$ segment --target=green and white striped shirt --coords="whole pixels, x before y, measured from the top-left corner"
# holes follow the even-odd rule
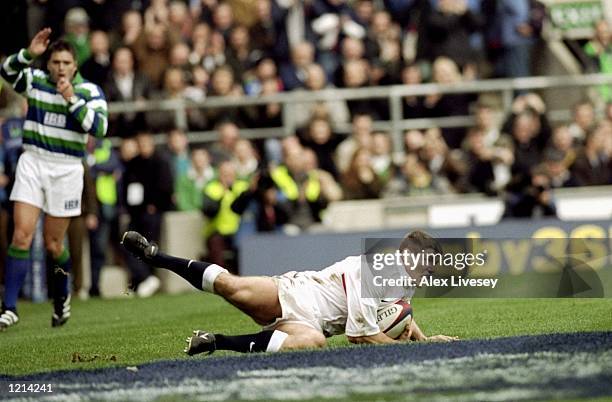
[[[56,83],[52,82],[48,73],[41,70],[30,68],[33,59],[26,49],[22,49],[16,54],[9,56],[0,68],[0,75],[14,87],[16,91],[26,96],[28,103],[28,110],[23,129],[23,139],[24,149],[61,160],[79,160],[85,155],[86,145],[88,138],[87,133],[97,137],[102,137],[106,134],[108,125],[107,104],[102,91],[98,86],[85,80],[77,73],[72,81],[75,94],[79,99],[76,103],[70,105],[56,89]]]

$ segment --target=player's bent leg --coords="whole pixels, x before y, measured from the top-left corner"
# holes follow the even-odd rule
[[[281,347],[280,350],[284,351],[289,350],[294,350],[316,348],[321,348],[326,346],[326,338],[321,332],[305,324],[289,323],[277,325],[276,330],[284,332],[288,335]]]
[[[282,317],[282,309],[278,297],[278,289],[274,280],[270,277],[241,277],[228,273],[224,273],[217,276],[214,282],[214,291],[230,303],[248,315],[257,323],[261,325],[267,325],[273,322],[278,318]]]
[[[228,350],[242,353],[273,352],[313,348],[320,348],[326,346],[326,340],[322,333],[306,325],[295,323],[286,323],[278,326],[272,330],[265,330],[257,333],[233,336],[219,334],[215,334],[200,330],[193,331],[193,336],[186,339],[187,345],[184,351],[191,356],[203,353],[211,354],[217,350]]]
[[[38,207],[22,202],[16,201],[14,204],[14,231],[11,243],[8,250],[5,266],[5,291],[2,303],[2,308],[0,312],[0,332],[15,324],[19,321],[16,305],[19,292],[24,282],[30,262],[30,247],[40,212]]]
[[[195,288],[217,294],[221,296],[251,317],[259,324],[264,325],[269,324],[282,315],[276,284],[271,278],[261,277],[248,277],[244,278],[229,274],[227,270],[218,265],[175,257],[160,252],[157,246],[151,243],[143,236],[136,232],[128,231],[123,235],[122,244],[132,254],[150,264],[159,267],[168,269],[176,273],[192,284]]]
[[[52,327],[58,327],[64,325],[70,317],[71,313],[70,299],[71,279],[71,261],[69,251],[64,246],[64,238],[70,222],[70,218],[66,217],[55,217],[48,215],[45,217],[44,230],[44,234],[45,246],[48,252],[48,269],[51,269],[50,281],[50,286],[53,302],[54,312],[52,316]]]

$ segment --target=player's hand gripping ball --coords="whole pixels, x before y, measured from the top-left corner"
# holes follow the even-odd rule
[[[381,331],[391,338],[398,339],[405,329],[410,323],[412,318],[412,308],[409,302],[399,299],[399,300],[380,308],[377,313],[377,323]]]

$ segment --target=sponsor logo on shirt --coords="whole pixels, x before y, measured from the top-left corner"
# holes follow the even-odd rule
[[[50,112],[46,112],[44,118],[44,125],[54,126],[57,127],[64,128],[66,125],[66,116],[63,114],[54,113]]]

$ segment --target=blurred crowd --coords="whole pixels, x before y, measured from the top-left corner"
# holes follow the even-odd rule
[[[549,123],[545,101],[535,93],[518,93],[510,111],[503,110],[494,97],[459,94],[406,97],[402,101],[404,119],[474,115],[476,123],[472,128],[409,130],[403,134],[403,150],[393,150],[390,133],[374,130],[374,121],[389,119],[388,102],[374,99],[347,101],[333,100],[295,104],[289,112],[298,126],[294,136],[249,140],[240,133],[243,128],[282,127],[282,107],[274,102],[263,106],[188,110],[188,130],[214,130],[219,138],[212,144],[190,144],[185,131],[176,128],[173,113],[160,112],[112,114],[109,120],[109,136],[120,138],[120,147],[114,148],[109,140],[90,140],[82,218],[74,220],[72,238],[81,239],[89,233],[92,269],[91,296],[99,295],[98,274],[108,257],[109,244],[117,246],[119,233],[128,228],[142,232],[155,242],[159,240],[164,211],[201,211],[208,218],[204,233],[208,261],[236,269],[236,250],[241,237],[257,231],[296,233],[322,221],[328,203],[335,201],[432,194],[480,192],[505,199],[507,217],[555,216],[556,211],[552,188],[612,184],[612,101],[607,87],[599,90],[607,105],[602,112],[586,99],[574,105],[571,121],[554,127]],[[182,98],[200,102],[211,96],[254,97],[286,91],[310,91],[328,88],[359,88],[378,85],[433,83],[447,84],[490,77],[518,77],[532,75],[531,53],[542,26],[545,11],[539,2],[527,0],[141,0],[54,0],[29,0],[27,4],[28,29],[33,33],[43,26],[52,26],[55,35],[67,38],[76,48],[82,76],[103,87],[108,102]],[[3,108],[0,189],[4,242],[10,206],[7,199],[20,145],[24,104],[3,88],[0,99]],[[607,23],[599,22],[593,39],[584,44],[586,70],[612,72],[612,49]],[[148,266],[119,252],[113,254],[130,268],[133,284],[144,297],[160,286]],[[166,144],[156,146],[152,133],[167,132]],[[341,125],[351,126],[348,136],[337,133]]]

